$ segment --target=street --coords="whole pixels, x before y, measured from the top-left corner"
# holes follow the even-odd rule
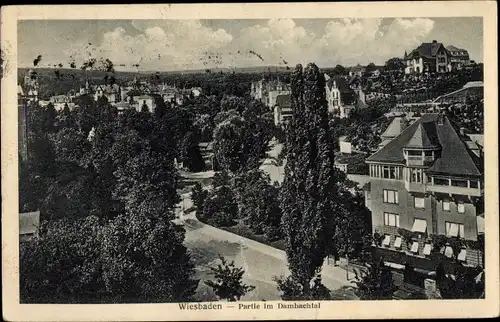
[[[254,290],[245,295],[241,300],[280,300],[280,294],[272,277],[289,275],[285,252],[269,246],[202,223],[197,220],[194,212],[185,215],[181,208],[188,209],[193,205],[188,193],[181,195],[184,200],[180,205],[178,213],[179,218],[174,221],[179,224],[183,223],[186,229],[185,245],[191,253],[196,265],[197,273],[197,278],[203,279],[208,277],[206,266],[218,258],[218,253],[230,261],[234,260],[236,266],[241,267],[246,271],[242,282],[255,286]],[[325,264],[322,271],[322,282],[332,291],[346,285],[352,285],[346,278],[346,272],[341,268]],[[201,281],[198,288],[198,293],[206,300],[215,299],[206,285]]]

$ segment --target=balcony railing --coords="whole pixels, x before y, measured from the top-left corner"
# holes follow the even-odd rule
[[[477,188],[460,187],[449,185],[433,185],[429,183],[426,186],[427,191],[433,192],[444,193],[448,194],[448,193],[461,195],[476,196],[481,196],[483,192],[481,189]]]

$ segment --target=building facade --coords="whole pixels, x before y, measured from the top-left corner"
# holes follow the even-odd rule
[[[365,195],[372,213],[372,230],[382,237],[381,247],[421,257],[428,257],[435,248],[432,237],[436,235],[443,235],[449,238],[453,237],[466,241],[476,241],[478,237],[478,218],[483,212],[483,173],[480,159],[470,152],[447,118],[440,114],[426,114],[405,129],[366,160],[369,166],[370,180],[369,188]],[[479,264],[477,249],[464,248],[458,251],[452,249],[451,245],[445,244],[439,251],[447,257],[452,257],[467,264],[474,265]],[[413,237],[408,241],[403,231],[409,232]]]
[[[276,103],[274,107],[274,122],[276,126],[280,126],[289,122],[293,115],[293,112],[291,106],[291,99],[290,94],[286,95],[279,95],[276,99]]]
[[[410,74],[435,73],[445,73],[451,71],[451,58],[450,54],[443,44],[433,40],[433,43],[423,43],[418,47],[410,52],[410,54],[405,53],[404,60],[406,65],[405,70],[405,74]]]
[[[325,89],[326,93],[326,98],[328,106],[328,112],[338,114],[341,118],[348,117],[349,111],[354,105],[356,101],[356,94],[354,90],[350,86],[347,79],[345,77],[339,76],[330,77],[325,74],[326,85]]]
[[[278,79],[269,81],[261,80],[254,82],[252,82],[251,87],[250,95],[253,99],[258,100],[270,108],[274,107],[276,103],[277,97],[281,95],[287,95],[291,94],[290,85],[283,82]]]
[[[454,46],[451,45],[446,47],[446,48],[450,55],[450,60],[451,66],[453,70],[460,70],[464,68],[466,66],[470,65],[470,59],[468,51],[464,49],[458,48]]]

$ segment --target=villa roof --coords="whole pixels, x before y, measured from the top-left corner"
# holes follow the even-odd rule
[[[466,52],[467,54],[467,50],[456,47],[452,45],[450,45],[446,47],[447,50],[451,52],[452,51]]]
[[[404,117],[395,117],[381,136],[383,138],[393,138],[400,134],[404,129],[405,127]]]
[[[430,122],[425,123],[419,123],[413,135],[409,141],[405,144],[405,148],[429,149],[438,148],[440,147],[439,140],[438,142],[436,127],[436,123]]]
[[[433,42],[431,43],[423,43],[418,47],[411,52],[408,56],[409,58],[416,57],[435,58],[437,53],[442,46],[444,48],[443,44],[439,42]]]
[[[438,114],[432,113],[427,113],[417,120],[379,150],[368,158],[366,162],[399,163],[405,163],[403,148],[412,145],[419,145],[425,147],[429,147],[438,145],[441,146],[441,155],[427,171],[430,172],[462,176],[462,175],[479,176],[482,174],[482,168],[479,161],[472,152],[467,149],[466,144],[462,141],[457,133],[453,128],[448,119],[445,117],[442,125],[437,125]]]
[[[344,93],[348,92],[352,92],[352,89],[350,88],[348,80],[344,77],[337,75],[336,76],[330,77],[327,83],[328,88],[331,89],[335,82],[336,87],[340,90],[339,91]]]
[[[360,65],[361,64],[357,64],[357,65],[351,68],[350,71],[356,72],[359,71],[365,71],[366,69],[365,67]]]

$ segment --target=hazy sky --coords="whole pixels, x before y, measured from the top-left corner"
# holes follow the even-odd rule
[[[382,64],[391,57],[402,57],[405,50],[409,52],[421,43],[434,40],[468,50],[471,58],[479,62],[483,61],[483,41],[482,18],[461,18],[309,19],[235,20],[55,20],[21,21],[18,25],[18,58],[20,67],[31,67],[36,56],[43,55],[39,67],[62,63],[66,68],[73,58],[78,66],[89,57],[111,59],[122,70],[133,70],[132,64],[140,64],[140,70],[167,70],[200,69],[219,67],[240,67],[278,65],[314,62],[321,67],[374,63]]]

